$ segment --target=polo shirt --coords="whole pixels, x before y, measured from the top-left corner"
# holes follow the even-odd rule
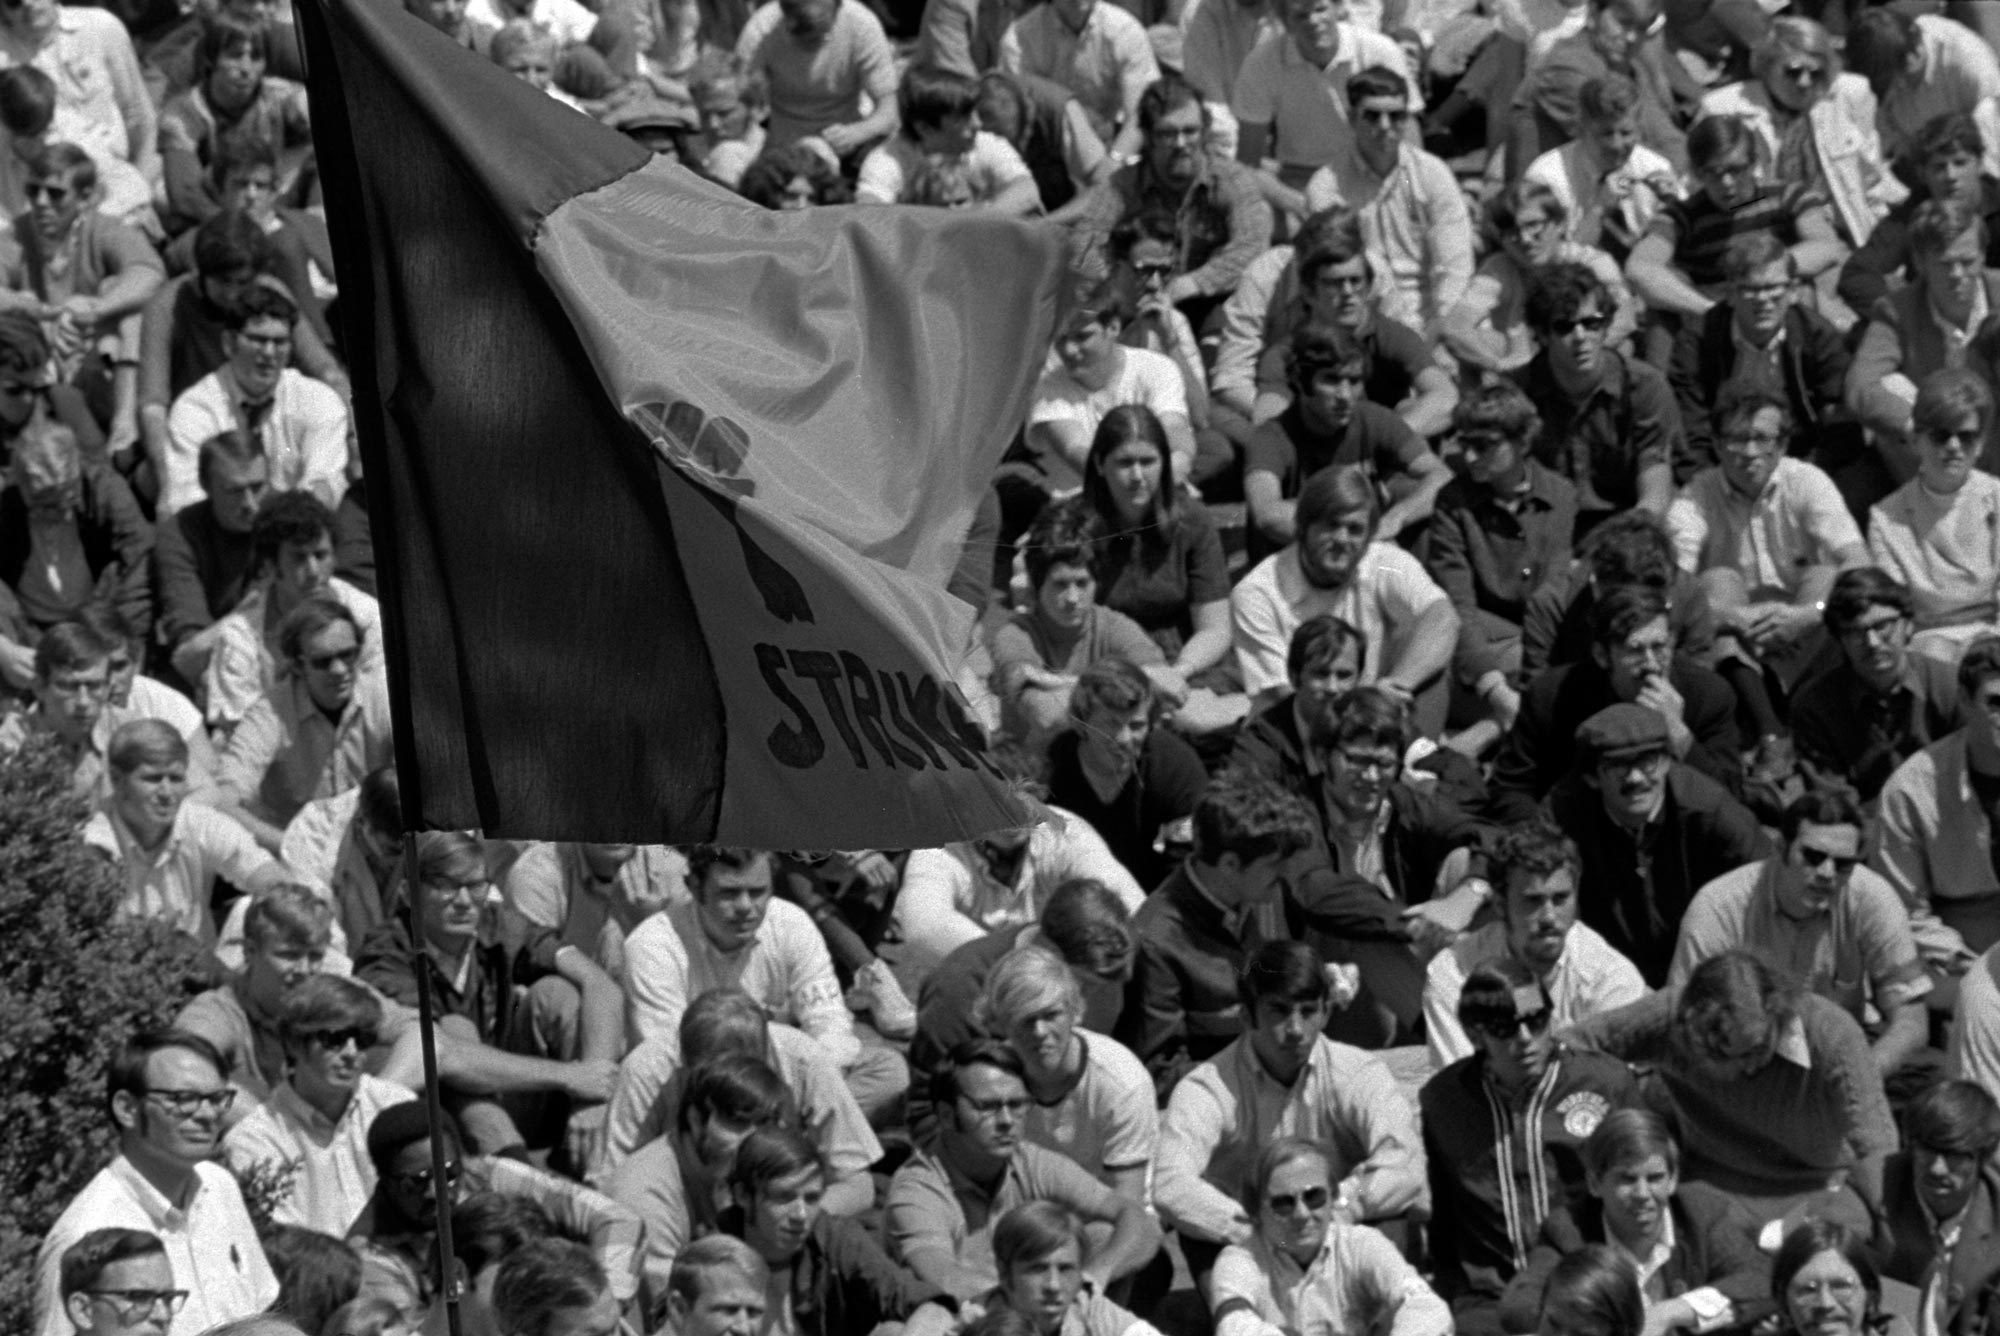
[[[1423,110],[1419,83],[1411,77],[1404,50],[1392,39],[1349,23],[1340,23],[1336,57],[1322,68],[1304,58],[1288,34],[1281,30],[1264,36],[1241,63],[1230,106],[1240,124],[1271,127],[1271,154],[1294,176],[1332,162],[1341,145],[1353,139],[1348,119],[1347,83],[1361,70],[1381,65],[1405,77],[1411,90],[1411,111]]]
[[[999,67],[1008,74],[1049,80],[1071,91],[1085,108],[1107,125],[1118,125],[1130,111],[1135,113],[1140,94],[1160,77],[1159,67],[1143,24],[1119,5],[1097,0],[1080,31],[1072,29],[1051,6],[1030,9],[1011,24],[1001,38]]]
[[[1776,858],[1750,864],[1703,886],[1683,917],[1669,984],[1684,984],[1699,963],[1729,950],[1746,950],[1864,1023],[1868,1004],[1884,1009],[1916,1001],[1931,991],[1932,984],[1920,961],[1910,927],[1908,911],[1883,877],[1864,866],[1855,868],[1846,889],[1834,899],[1829,912],[1798,920],[1780,906],[1776,882],[1782,864]]]
[[[1791,701],[1790,719],[1797,756],[1808,772],[1850,784],[1863,800],[1873,802],[1895,769],[1918,750],[1958,729],[1956,668],[1932,656],[1910,654],[1904,680],[1886,693],[1878,693],[1843,663],[1804,685]]]
[[[334,510],[347,488],[349,419],[346,405],[332,388],[289,367],[281,372],[267,411],[252,407],[226,363],[177,396],[169,410],[166,455],[154,463],[161,469],[159,513],[163,519],[205,498],[198,476],[200,447],[213,436],[257,424],[254,434],[270,466],[270,486],[273,491],[307,490]]]
[[[1766,485],[1754,499],[1745,497],[1729,483],[1720,466],[1705,469],[1691,478],[1667,510],[1666,521],[1681,568],[1693,575],[1718,568],[1742,575],[1752,600],[1790,600],[1797,595],[1802,578],[1812,567],[1835,566],[1866,544],[1831,477],[1813,463],[1787,456],[1779,459]]]
[[[789,1024],[769,1024],[766,1060],[792,1093],[800,1120],[824,1159],[830,1178],[837,1181],[862,1173],[882,1157],[883,1149],[835,1064],[820,1044]],[[677,1104],[683,1070],[677,1031],[671,1031],[643,1040],[622,1060],[607,1109],[605,1156],[592,1178],[608,1179],[619,1163],[645,1144],[668,1133]]]
[[[224,1137],[223,1157],[236,1173],[290,1166],[293,1174],[287,1194],[271,1208],[273,1221],[343,1238],[375,1192],[377,1174],[366,1145],[369,1128],[381,1110],[413,1100],[410,1089],[363,1073],[338,1121],[330,1121],[302,1098],[287,1080]]]
[[[1216,1315],[1215,1336],[1263,1336],[1270,1331],[1327,1333],[1390,1332],[1397,1336],[1449,1336],[1454,1327],[1450,1310],[1392,1243],[1375,1228],[1332,1220],[1318,1254],[1303,1268],[1285,1250],[1272,1248],[1260,1234],[1222,1250],[1209,1277],[1211,1310]]]
[[[1152,1079],[1132,1051],[1111,1038],[1078,1027],[1073,1033],[1083,1048],[1083,1069],[1075,1086],[1052,1103],[1034,1102],[1023,1123],[1023,1139],[1063,1156],[1100,1179],[1109,1171],[1153,1164],[1159,1151],[1160,1123]]]
[[[1646,995],[1648,988],[1637,967],[1587,924],[1575,921],[1565,937],[1563,949],[1553,969],[1540,983],[1552,1009],[1552,1029],[1560,1034],[1590,1016],[1628,1004]],[[1495,920],[1460,936],[1450,947],[1433,957],[1427,969],[1423,998],[1431,1068],[1438,1071],[1479,1051],[1458,1020],[1457,1009],[1465,982],[1475,970],[1511,957],[1506,925]]]
[[[205,1162],[194,1166],[194,1186],[186,1202],[170,1203],[122,1154],[94,1176],[51,1225],[37,1252],[36,1336],[71,1336],[72,1328],[60,1300],[60,1262],[67,1249],[93,1230],[118,1227],[152,1232],[163,1240],[176,1288],[188,1290],[186,1303],[167,1328],[167,1336],[196,1336],[219,1324],[260,1313],[277,1301],[279,1287],[233,1177],[219,1165]]]
[[[1994,870],[1992,823],[1969,778],[1966,733],[1961,729],[1921,749],[1895,770],[1881,791],[1879,810],[1879,844],[1873,862],[1909,909],[1914,926],[1939,921],[1958,933],[1972,950],[1980,951],[2000,940],[2000,880]]]
[[[1386,313],[1417,328],[1429,328],[1462,297],[1474,269],[1474,232],[1465,194],[1451,168],[1441,159],[1408,143],[1399,144],[1395,163],[1386,175],[1377,175],[1351,137],[1340,143],[1331,159],[1316,172],[1306,186],[1306,206],[1312,212],[1339,205],[1357,212],[1372,257],[1386,266],[1394,291],[1385,302]]]
[[[841,0],[827,35],[815,46],[805,47],[785,29],[778,0],[770,0],[754,11],[745,23],[734,49],[748,71],[763,73],[768,83],[770,114],[767,130],[771,147],[783,146],[820,133],[833,124],[851,124],[862,118],[863,97],[874,107],[895,101],[897,78],[893,51],[875,14],[857,0]]]
[[[1370,650],[1360,681],[1370,683],[1382,675],[1384,663],[1394,662],[1402,638],[1419,616],[1448,599],[1414,556],[1391,544],[1375,540],[1362,553],[1352,578],[1338,591],[1312,586],[1302,573],[1296,543],[1265,559],[1238,583],[1230,598],[1233,639],[1245,690],[1251,696],[1289,684],[1286,661],[1292,635],[1301,623],[1320,614],[1335,614],[1357,630]]]
[[[1544,426],[1533,456],[1577,485],[1580,514],[1593,515],[1635,507],[1640,473],[1653,465],[1669,465],[1683,445],[1679,409],[1663,374],[1652,366],[1627,358],[1607,348],[1601,353],[1599,382],[1578,402],[1557,383],[1545,350],[1512,377],[1541,411]]]
[[[1576,1032],[1579,1040],[1635,1064],[1651,1063],[1671,1099],[1681,1132],[1684,1176],[1744,1198],[1783,1199],[1822,1190],[1841,1181],[1857,1162],[1897,1149],[1898,1133],[1876,1064],[1860,1025],[1836,1004],[1812,992],[1799,995],[1797,1016],[1780,1031],[1774,1058],[1755,1074],[1718,1082],[1683,1068],[1673,1057],[1672,1031],[1682,988],[1670,986],[1630,1006],[1586,1021]]]
[[[1457,475],[1440,492],[1426,535],[1425,567],[1458,609],[1463,623],[1477,610],[1516,625],[1523,623],[1529,599],[1552,574],[1565,568],[1570,558],[1577,510],[1576,486],[1534,459],[1525,461],[1525,488],[1510,507],[1502,504],[1488,487]]]
[[[557,931],[563,944],[577,946],[622,982],[624,971],[624,943],[628,933],[650,914],[672,902],[688,898],[685,854],[663,845],[638,845],[609,883],[600,883],[591,875],[581,845],[536,842],[524,849],[507,871],[500,888],[508,904],[530,922]]]
[[[1332,1172],[1340,1194],[1356,1218],[1381,1219],[1429,1206],[1420,1138],[1414,1112],[1388,1068],[1374,1054],[1317,1036],[1302,1072],[1289,1087],[1276,1082],[1255,1053],[1247,1033],[1212,1058],[1191,1069],[1172,1090],[1163,1124],[1154,1195],[1163,1216],[1184,1232],[1222,1243],[1242,1240],[1240,1195],[1263,1148],[1281,1136],[1319,1141],[1332,1154]]]
[[[991,1243],[991,1227],[1013,1207],[1033,1201],[1054,1201],[1088,1220],[1103,1220],[1115,1214],[1120,1198],[1069,1158],[1036,1144],[1019,1143],[992,1191],[968,1180],[944,1162],[934,1146],[917,1147],[892,1178],[885,1201],[883,1227],[894,1257],[908,1266],[913,1259],[942,1252],[955,1259],[959,1266],[983,1280],[980,1291],[999,1284]]]
[[[107,856],[116,865],[123,887],[116,910],[120,918],[162,921],[207,948],[215,945],[216,931],[210,903],[218,876],[247,891],[254,877],[276,863],[240,823],[206,806],[183,801],[163,842],[154,852],[147,852],[121,816],[108,804],[99,805],[84,826],[83,843]]]
[[[1118,367],[1103,388],[1091,389],[1081,384],[1057,361],[1044,373],[1036,386],[1028,421],[1030,427],[1045,423],[1073,423],[1082,428],[1086,436],[1093,436],[1105,415],[1117,406],[1138,405],[1149,408],[1157,417],[1169,414],[1189,415],[1185,384],[1177,364],[1167,355],[1143,349],[1121,348]],[[1050,492],[1060,495],[1081,489],[1082,476],[1068,460],[1051,451],[1038,453]],[[1099,0],[1098,11],[1121,12]]]
[[[313,701],[304,679],[287,674],[261,699],[251,705],[220,751],[217,780],[221,792],[281,828],[309,801],[358,786],[369,773],[394,761],[394,741],[386,683],[380,675],[359,675],[350,700],[335,722]]]
[[[743,989],[763,1007],[770,1019],[796,1026],[816,1040],[834,1062],[845,1069],[859,1057],[860,1047],[825,941],[807,913],[789,901],[773,896],[753,940],[733,952],[717,949],[702,929],[693,900],[680,901],[644,920],[627,938],[625,950],[628,1031],[635,1041],[663,1033],[676,1033],[687,1003],[713,988]]]
[[[1295,499],[1305,479],[1327,467],[1359,463],[1379,482],[1410,473],[1430,454],[1427,444],[1392,409],[1368,400],[1357,401],[1345,426],[1330,434],[1315,430],[1296,401],[1278,416],[1256,427],[1244,448],[1244,475],[1264,471],[1277,477],[1281,497]]]

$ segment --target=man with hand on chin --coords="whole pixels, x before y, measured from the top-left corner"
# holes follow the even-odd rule
[[[1593,714],[1576,732],[1577,765],[1547,798],[1548,813],[1579,848],[1581,885],[1599,890],[1584,901],[1582,919],[1636,965],[1650,986],[1665,984],[1679,922],[1700,886],[1770,852],[1755,816],[1717,783],[1671,757],[1667,726],[1660,713],[1637,704],[1619,703]]]

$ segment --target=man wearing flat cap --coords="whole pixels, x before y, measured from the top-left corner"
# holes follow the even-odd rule
[[[1671,964],[1681,918],[1700,886],[1744,864],[1768,856],[1772,851],[1754,816],[1718,783],[1672,758],[1667,722],[1659,713],[1638,704],[1620,703],[1598,711],[1577,730],[1575,767],[1547,798],[1548,813],[1577,846],[1581,857],[1581,918],[1638,967],[1650,987],[1663,986]]]

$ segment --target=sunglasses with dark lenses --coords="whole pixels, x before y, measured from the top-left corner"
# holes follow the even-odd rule
[[[431,1188],[434,1176],[431,1169],[427,1168],[396,1176],[396,1183],[406,1191],[414,1193],[425,1192]],[[454,1186],[459,1182],[462,1172],[461,1166],[454,1163],[447,1165],[445,1171],[445,1182],[448,1188]]]
[[[1383,109],[1370,109],[1359,112],[1360,119],[1367,123],[1385,126],[1399,126],[1407,120],[1410,113],[1406,111],[1395,111]]]
[[[1131,266],[1136,277],[1143,279],[1163,279],[1168,278],[1173,274],[1174,266],[1170,264],[1136,265]]]
[[[339,1050],[351,1041],[362,1051],[373,1048],[380,1040],[376,1030],[361,1025],[343,1028],[327,1029],[310,1032],[306,1037],[310,1041],[316,1042],[331,1050]]]
[[[1814,63],[1795,63],[1786,65],[1783,69],[1784,76],[1793,83],[1818,82],[1823,75],[1825,67]]]
[[[1524,1027],[1530,1035],[1538,1035],[1547,1031],[1552,1021],[1552,1011],[1547,1007],[1528,1015],[1505,1019],[1495,1016],[1483,1017],[1473,1022],[1473,1027],[1488,1036],[1497,1040],[1512,1040]]]
[[[30,199],[46,198],[50,203],[58,206],[66,202],[73,192],[70,187],[40,182],[31,182],[24,189],[24,194]],[[0,8],[12,9],[18,7],[0,0]]]
[[[352,667],[357,663],[361,652],[359,648],[325,654],[305,656],[307,665],[315,670],[328,671],[337,665]]]
[[[1552,332],[1558,336],[1566,336],[1579,328],[1592,333],[1604,331],[1609,324],[1609,316],[1599,315],[1569,319],[1557,319],[1551,322]]]
[[[1300,1203],[1310,1212],[1317,1212],[1326,1208],[1331,1200],[1331,1194],[1328,1188],[1322,1186],[1309,1188],[1298,1194],[1278,1194],[1267,1196],[1266,1203],[1268,1210],[1276,1216],[1284,1217],[1292,1215]]]
[[[1853,871],[1862,860],[1857,857],[1836,855],[1826,851],[1803,848],[1798,851],[1800,859],[1806,867],[1814,869],[1824,866],[1830,865],[1837,874],[1845,876]]]

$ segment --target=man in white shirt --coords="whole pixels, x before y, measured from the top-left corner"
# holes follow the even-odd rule
[[[588,953],[614,978],[623,978],[625,939],[644,919],[673,902],[687,899],[687,858],[677,850],[662,845],[555,843],[535,843],[523,849],[501,880],[502,892],[511,907],[532,923],[559,931],[562,941]]]
[[[275,491],[308,490],[331,510],[337,507],[348,485],[349,423],[347,408],[335,390],[289,367],[297,309],[290,296],[275,286],[259,283],[248,287],[226,314],[223,341],[226,363],[185,390],[169,409],[166,457],[153,461],[159,472],[159,516],[164,519],[204,498],[198,471],[202,444],[232,429],[243,431],[260,444],[270,467],[269,486]]]
[[[319,973],[306,979],[286,994],[277,1018],[279,1035],[290,1064],[290,1074],[261,1106],[231,1129],[224,1140],[224,1158],[237,1174],[295,1166],[288,1190],[272,1209],[272,1221],[344,1238],[374,1193],[378,1175],[367,1151],[367,1135],[378,1112],[413,1098],[408,1087],[368,1075],[364,1068],[368,1052],[379,1040],[384,1011],[375,994],[352,979]]]
[[[1052,0],[1048,5],[1029,8],[1008,29],[1001,39],[1000,67],[1009,74],[1049,80],[1070,90],[1090,115],[1094,126],[1116,162],[1134,161],[1145,146],[1138,122],[1138,99],[1161,75],[1146,29],[1134,15],[1122,6],[1100,0]]]
[[[65,1250],[91,1231],[111,1226],[143,1230],[159,1235],[166,1247],[176,1289],[188,1291],[188,1299],[166,1330],[168,1336],[197,1336],[215,1325],[266,1311],[280,1290],[233,1177],[212,1160],[234,1090],[225,1082],[222,1058],[206,1040],[178,1030],[155,1030],[133,1035],[112,1064],[109,1075],[109,1110],[118,1133],[119,1155],[90,1181],[53,1224],[39,1246],[34,1310],[36,1336],[69,1336],[70,1322],[60,1298],[60,1263]]]
[[[687,851],[690,897],[643,921],[625,941],[625,987],[629,1031],[636,1042],[675,1028],[689,1002],[714,987],[740,987],[766,1008],[772,1019],[797,1026],[815,1039],[847,1074],[857,1101],[871,1118],[881,1117],[909,1087],[908,1064],[891,1049],[860,1044],[826,945],[809,915],[788,901],[774,899],[774,860],[765,852],[699,845]]]
[[[1083,486],[1083,473],[1098,426],[1114,407],[1137,404],[1152,410],[1165,430],[1175,476],[1183,480],[1192,478],[1196,447],[1181,371],[1170,356],[1120,344],[1120,336],[1134,312],[1131,298],[1116,279],[1106,279],[1083,297],[1055,341],[1056,366],[1044,372],[1037,386],[1025,440],[1042,464],[1047,491],[1058,497],[1075,493]]]
[[[1506,957],[1517,960],[1534,972],[1553,1009],[1552,1023],[1558,1033],[1589,1016],[1638,1000],[1649,991],[1637,967],[1577,917],[1579,855],[1573,842],[1559,830],[1539,819],[1508,830],[1489,854],[1487,876],[1499,898],[1497,919],[1464,935],[1430,961],[1423,997],[1432,1070],[1440,1070],[1479,1051],[1458,1019],[1458,1002],[1467,978],[1479,967]]]

